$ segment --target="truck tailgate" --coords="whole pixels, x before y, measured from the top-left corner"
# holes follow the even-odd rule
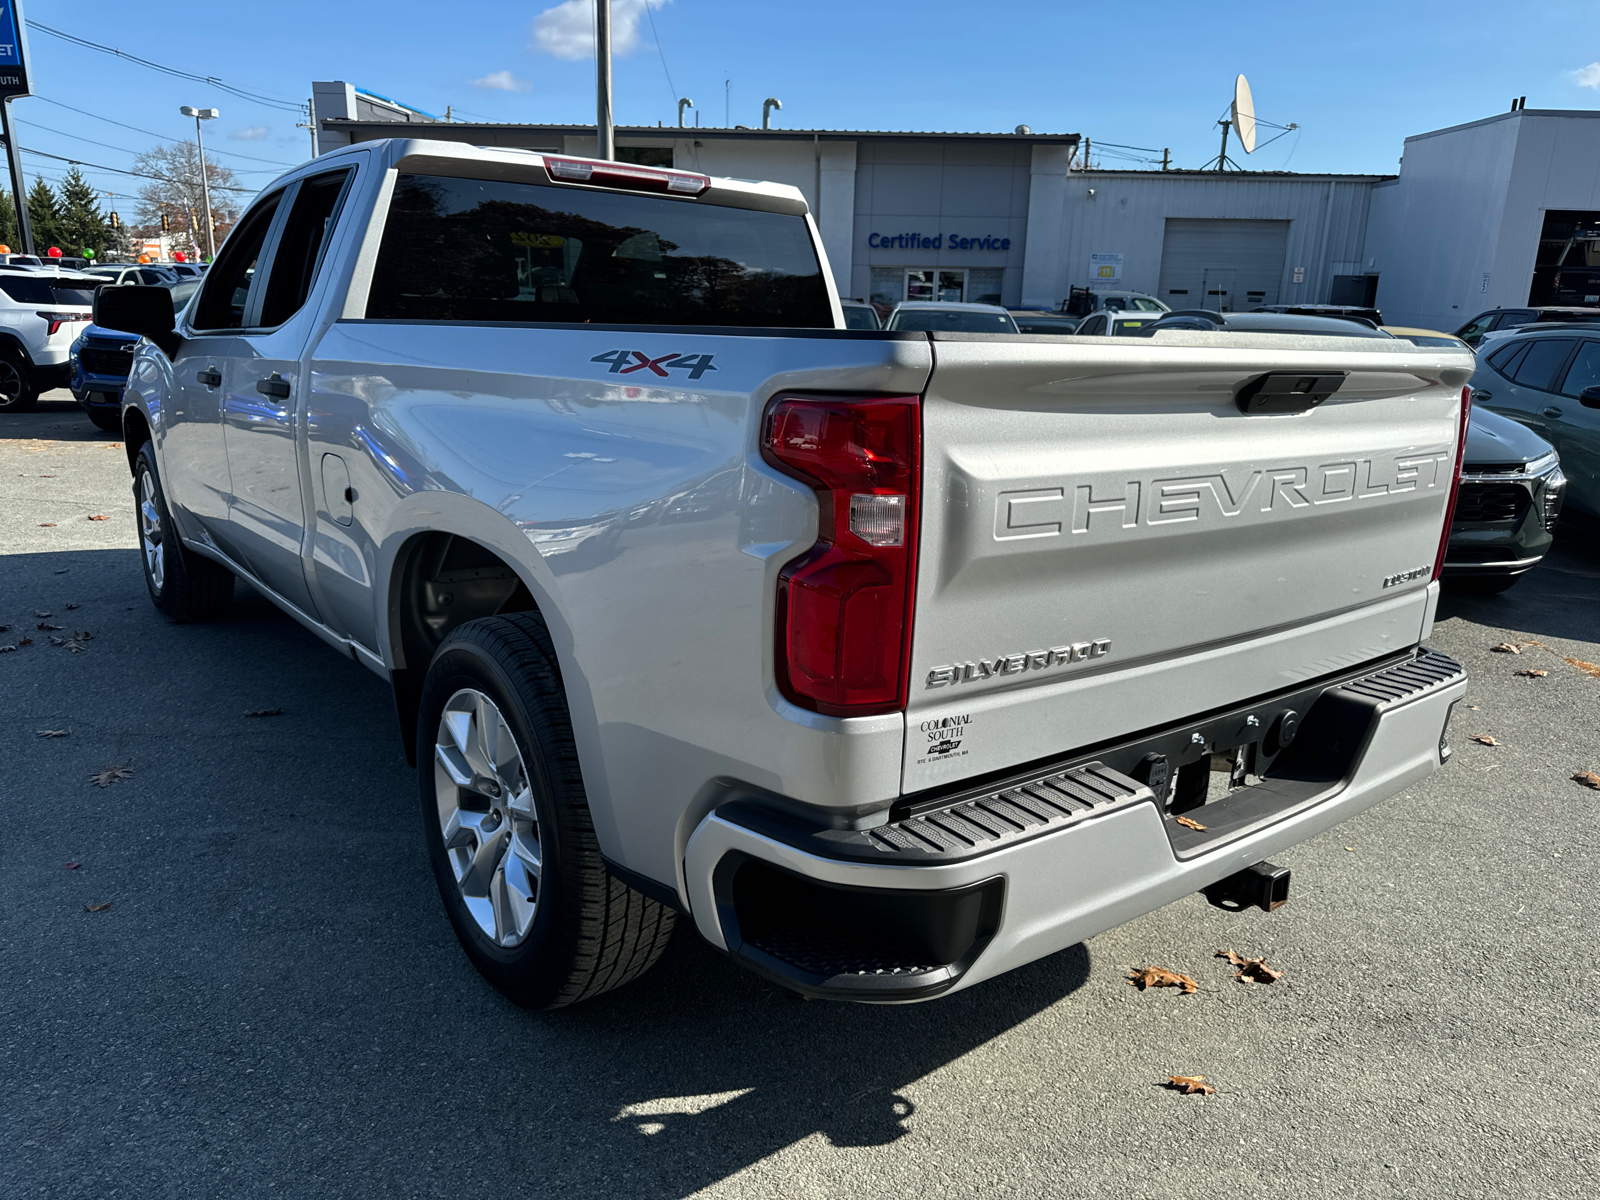
[[[1394,341],[1178,334],[1112,346],[934,334],[935,365],[923,402],[924,491],[903,788],[909,792],[1062,753],[1237,702],[1409,646],[1418,640],[1448,496],[1462,386],[1472,371],[1471,357]],[[1235,390],[1267,371],[1346,371],[1340,390],[1310,411],[1283,415],[1240,412]]]

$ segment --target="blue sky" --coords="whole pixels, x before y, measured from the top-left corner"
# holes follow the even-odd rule
[[[1593,3],[1348,3],[1304,5],[924,0],[918,1],[614,0],[620,44],[633,42],[615,63],[617,122],[673,124],[678,94],[698,100],[702,124],[734,123],[758,126],[764,96],[784,101],[775,123],[790,128],[894,129],[1079,132],[1099,142],[1171,149],[1176,166],[1197,167],[1213,154],[1236,72],[1248,74],[1261,118],[1302,128],[1243,162],[1252,168],[1393,173],[1406,135],[1504,112],[1513,96],[1526,95],[1529,108],[1600,108],[1600,41]],[[91,0],[52,7],[35,1],[24,11],[57,28],[260,93],[303,101],[312,79],[345,79],[428,111],[499,121],[588,122],[594,114],[593,60],[582,50],[582,14],[544,2],[423,4],[410,0],[294,0],[206,6],[202,21],[191,2]],[[288,112],[158,73],[33,31],[30,36],[36,92],[12,105],[24,147],[126,169],[155,138],[193,136],[178,105],[216,106],[223,117],[207,126],[207,144],[253,188],[304,157],[309,139]],[[139,181],[86,167],[101,190],[130,194]],[[67,164],[24,156],[29,173],[57,179]],[[137,127],[141,133],[65,109],[61,103]]]

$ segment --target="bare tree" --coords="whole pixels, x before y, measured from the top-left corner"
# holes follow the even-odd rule
[[[159,230],[162,214],[166,214],[174,240],[196,258],[205,252],[206,240],[203,227],[205,210],[198,150],[194,142],[186,142],[155,147],[138,156],[133,169],[152,177],[138,192],[137,223],[143,229]],[[205,172],[210,189],[212,214],[218,246],[237,215],[239,201],[246,197],[232,171],[208,159]]]

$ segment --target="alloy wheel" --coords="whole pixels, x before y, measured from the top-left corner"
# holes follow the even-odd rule
[[[437,810],[445,852],[465,906],[482,932],[501,948],[515,948],[528,937],[538,906],[542,859],[539,822],[535,812],[527,768],[510,727],[494,701],[474,688],[456,691],[441,713],[435,746],[434,767]]]
[[[24,393],[25,383],[21,372],[15,364],[7,359],[0,357],[0,404],[10,405],[16,403]]]
[[[154,589],[158,595],[164,586],[164,539],[160,513],[156,503],[155,481],[150,471],[141,471],[140,480],[139,530],[146,569]]]

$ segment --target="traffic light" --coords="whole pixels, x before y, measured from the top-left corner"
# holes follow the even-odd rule
[[[119,214],[114,210],[109,213],[109,222],[111,230],[120,230],[120,221]]]
[[[162,233],[165,234],[170,232],[170,219],[168,213],[162,212],[160,219],[160,225]]]

